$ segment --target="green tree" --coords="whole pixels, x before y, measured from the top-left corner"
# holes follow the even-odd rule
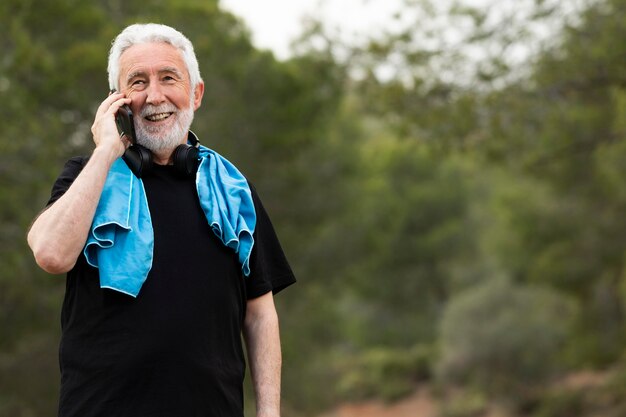
[[[551,195],[548,202],[512,201],[511,227],[520,240],[519,261],[514,274],[521,279],[552,286],[578,297],[584,306],[585,314],[581,315],[574,357],[576,362],[607,363],[615,360],[623,352],[624,332],[624,304],[619,292],[626,260],[624,256],[626,224],[621,217],[625,207],[623,193],[615,186],[616,175],[623,171],[624,147],[624,46],[619,41],[626,33],[626,3],[622,0],[608,0],[594,4],[582,14],[579,22],[566,28],[559,46],[545,51],[537,61],[532,77],[526,82],[493,95],[489,104],[494,135],[487,146],[498,161],[503,161],[521,175],[529,175],[543,183]]]

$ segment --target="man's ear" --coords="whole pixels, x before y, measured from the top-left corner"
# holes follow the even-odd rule
[[[200,107],[202,99],[204,92],[204,83],[205,82],[201,81],[196,85],[194,92],[194,99],[193,103],[194,107],[194,111],[198,109]]]

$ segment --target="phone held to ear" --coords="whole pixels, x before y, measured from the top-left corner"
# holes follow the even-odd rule
[[[133,173],[139,178],[146,172],[151,170],[153,164],[150,151],[137,144],[133,119],[133,113],[128,105],[123,105],[118,110],[115,116],[116,123],[120,136],[126,136],[131,144],[125,151],[122,158]],[[112,88],[111,93],[117,92]]]
[[[117,112],[115,117],[118,130],[120,137],[125,136],[128,138],[132,145],[136,145],[136,138],[135,131],[134,127],[133,114],[129,106],[125,104],[119,108]],[[111,90],[112,94],[116,90]]]

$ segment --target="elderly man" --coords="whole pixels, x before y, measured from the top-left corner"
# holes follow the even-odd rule
[[[27,238],[39,266],[51,274],[67,273],[66,295],[63,303],[60,354],[61,382],[59,417],[130,416],[243,416],[243,384],[245,363],[241,336],[243,332],[255,392],[257,416],[279,416],[281,355],[278,322],[272,295],[296,281],[256,192],[236,168],[216,152],[199,145],[196,137],[189,130],[195,111],[201,104],[204,88],[191,42],[179,32],[165,25],[130,25],[115,39],[108,58],[109,84],[113,92],[99,105],[91,131],[95,145],[91,156],[71,158],[54,185],[47,207],[34,221]],[[128,130],[120,137],[115,116],[126,108],[133,114],[135,137]]]

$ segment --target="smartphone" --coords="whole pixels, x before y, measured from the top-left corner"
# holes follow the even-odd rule
[[[133,118],[133,113],[128,105],[122,105],[118,110],[116,114],[116,122],[120,136],[124,135],[130,140],[131,144],[136,145],[136,139]]]
[[[131,144],[136,145],[136,138],[134,126],[133,115],[132,111],[128,105],[122,105],[118,110],[115,117],[118,130],[120,137],[124,135],[130,140]],[[115,90],[111,90],[111,92],[115,92]]]

